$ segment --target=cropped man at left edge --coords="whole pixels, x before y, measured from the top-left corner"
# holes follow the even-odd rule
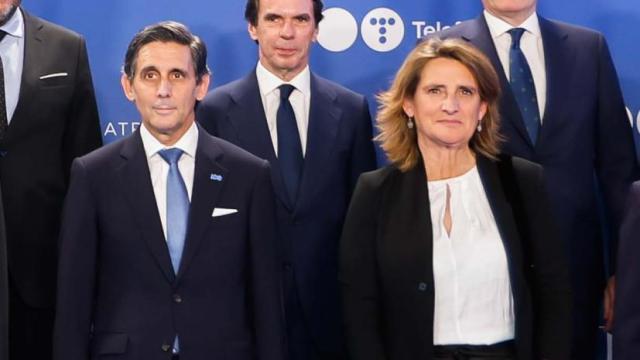
[[[0,180],[3,195],[2,200],[5,210],[9,285],[9,337],[10,359],[50,359],[56,282],[57,242],[62,204],[67,187],[71,160],[99,147],[101,140],[98,114],[84,40],[80,35],[27,13],[20,5],[21,0],[0,0],[0,52],[2,67],[0,71]]]

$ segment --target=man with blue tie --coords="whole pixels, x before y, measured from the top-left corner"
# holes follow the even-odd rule
[[[338,243],[348,203],[359,175],[376,167],[368,102],[363,96],[318,76],[309,70],[309,52],[317,34],[323,6],[322,0],[247,0],[245,12],[250,37],[258,44],[259,60],[255,69],[242,78],[213,90],[197,108],[197,121],[212,134],[223,138],[270,162],[272,181],[276,196],[276,210],[284,279],[284,299],[289,357],[294,360],[343,359],[344,349],[337,268]]]
[[[70,189],[65,202],[61,235],[57,306],[54,339],[54,355],[56,360],[83,360],[105,356],[121,359],[172,359],[193,360],[216,359],[242,360],[247,359],[282,360],[284,343],[280,297],[280,269],[276,259],[274,204],[268,163],[225,141],[210,136],[195,123],[194,104],[205,96],[209,82],[205,44],[183,25],[175,22],[163,22],[146,27],[133,38],[126,53],[122,83],[126,97],[136,104],[143,124],[135,134],[75,160],[73,164]]]
[[[475,19],[463,22],[436,35],[445,38],[458,37],[470,42],[484,52],[492,62],[500,77],[503,93],[500,104],[501,132],[505,139],[503,151],[541,164],[545,171],[545,183],[568,254],[572,281],[574,326],[573,331],[572,359],[595,359],[599,316],[604,292],[605,328],[610,329],[613,316],[612,302],[616,279],[611,275],[605,282],[605,260],[603,239],[608,237],[607,248],[611,269],[615,268],[616,239],[628,186],[638,174],[631,128],[628,121],[618,80],[605,38],[596,31],[544,18],[536,13],[537,0],[482,0],[485,12]],[[602,236],[603,222],[609,225],[610,233]],[[604,205],[599,207],[599,197]],[[600,219],[602,213],[607,219]]]

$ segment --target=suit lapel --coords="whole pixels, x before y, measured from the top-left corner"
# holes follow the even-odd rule
[[[433,285],[433,270],[432,266],[433,238],[428,189],[425,171],[421,158],[418,165],[404,173],[398,171],[392,185],[384,195],[382,207],[386,211],[379,217],[382,224],[384,242],[382,251],[396,259],[404,275],[414,284],[427,281]]]
[[[139,131],[125,140],[120,154],[124,161],[123,166],[118,169],[120,181],[119,186],[124,192],[129,205],[133,210],[133,214],[137,226],[161,270],[169,282],[173,282],[175,278],[159,215],[151,181],[148,164]]]
[[[186,272],[193,259],[202,240],[205,236],[205,232],[207,225],[211,223],[211,217],[221,190],[223,187],[227,178],[228,171],[219,162],[222,158],[223,154],[221,150],[212,140],[205,130],[199,127],[198,145],[196,153],[192,195],[191,200],[188,229],[182,258],[178,274],[178,281]],[[212,180],[212,175],[221,175],[222,181],[216,181]]]
[[[333,150],[336,136],[340,123],[342,110],[335,104],[336,98],[335,92],[324,84],[317,76],[311,74],[311,100],[308,125],[307,140],[303,171],[298,198],[295,208],[297,209],[304,206],[313,196],[313,191],[319,187],[315,186],[318,178],[322,178],[326,168],[325,164],[330,160],[330,155]]]
[[[543,124],[539,136],[539,143],[549,137],[553,137],[553,131],[554,121],[562,116],[558,115],[568,109],[562,106],[565,92],[567,91],[566,84],[570,84],[570,73],[571,66],[570,62],[574,60],[570,57],[566,56],[567,52],[564,48],[568,34],[560,30],[550,21],[539,16],[539,23],[543,41],[547,85],[546,104],[543,120]]]
[[[30,110],[28,104],[32,102],[36,90],[38,86],[38,77],[39,72],[38,66],[39,60],[46,56],[41,45],[44,40],[41,36],[41,31],[44,25],[35,18],[31,17],[28,13],[21,9],[24,20],[25,36],[23,66],[21,78],[19,99],[13,116],[10,122],[7,134],[7,140],[11,140],[11,134],[16,132],[11,130],[16,127],[29,118],[28,114]]]
[[[484,53],[489,58],[495,69],[498,75],[502,90],[503,89],[500,101],[500,111],[502,122],[511,122],[519,134],[522,141],[533,147],[520,112],[520,110],[511,90],[511,86],[506,76],[505,71],[500,61],[490,32],[484,16],[482,15],[473,20],[470,29],[467,34],[461,37],[470,42]]]
[[[509,202],[505,192],[505,186],[515,186],[515,184],[506,184],[502,182],[510,178],[501,177],[497,163],[479,155],[477,157],[477,168],[491,209],[506,252],[512,281],[512,286],[520,286],[514,279],[515,270],[514,266],[522,261],[517,258],[520,253],[520,236],[517,228],[512,206]]]
[[[237,132],[238,144],[246,150],[259,157],[269,161],[271,168],[271,177],[275,194],[283,205],[288,208],[288,195],[285,188],[279,163],[274,151],[261,97],[259,92],[259,88],[255,71],[251,71],[231,92],[231,97],[235,105],[230,108],[227,119]]]

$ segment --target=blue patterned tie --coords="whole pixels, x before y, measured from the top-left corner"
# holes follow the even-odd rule
[[[167,243],[174,272],[177,274],[178,272],[186,236],[188,221],[190,204],[186,187],[178,166],[178,162],[183,153],[181,149],[175,148],[160,150],[159,154],[170,166],[167,177],[166,198],[166,217]],[[173,353],[179,353],[179,342],[177,334],[173,346]]]
[[[302,148],[294,112],[289,100],[290,95],[294,89],[293,85],[284,84],[279,87],[280,93],[280,104],[277,113],[278,158],[291,207],[295,204],[302,171],[303,163]]]
[[[523,53],[520,48],[520,41],[525,29],[521,28],[514,28],[508,31],[512,39],[509,55],[510,83],[512,91],[520,109],[521,114],[532,144],[535,145],[540,127],[540,117],[533,77],[527,61]]]
[[[170,166],[167,177],[166,198],[166,219],[167,243],[174,271],[177,275],[184,246],[187,228],[190,204],[186,187],[178,167],[178,161],[183,153],[183,151],[177,148],[159,150],[159,154]]]

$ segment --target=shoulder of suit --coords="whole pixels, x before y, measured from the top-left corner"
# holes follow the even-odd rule
[[[222,161],[225,162],[236,162],[235,161],[249,165],[254,165],[259,167],[263,167],[267,161],[256,156],[236,145],[223,139],[213,136],[208,133],[203,129],[201,127],[198,136],[204,137],[203,141],[208,141],[219,149],[222,154]]]
[[[575,35],[583,37],[601,37],[604,35],[602,33],[596,30],[586,27],[574,24],[572,24],[552,19],[548,19],[543,17],[539,17],[541,23],[546,22],[550,26],[555,27],[556,29],[566,33],[570,35]]]
[[[524,182],[541,181],[543,170],[542,166],[534,162],[520,157],[503,154],[499,155],[497,160],[498,166],[503,168],[507,167],[513,169],[513,174],[521,183]]]
[[[25,27],[34,27],[40,29],[41,34],[55,36],[60,39],[71,39],[75,40],[83,38],[82,36],[74,31],[31,14],[26,11],[22,9],[24,15],[25,21]]]
[[[455,25],[451,27],[429,35],[422,38],[420,42],[433,38],[447,39],[450,38],[459,38],[467,35],[477,26],[478,18],[474,18],[476,19],[467,20],[460,22]]]
[[[312,72],[312,78],[316,81],[317,85],[317,89],[312,88],[312,92],[325,90],[334,92],[337,98],[344,99],[356,99],[361,102],[365,95],[356,92],[336,82],[329,80],[318,75]]]
[[[365,186],[370,189],[374,190],[382,188],[392,179],[398,176],[402,176],[402,172],[398,168],[393,165],[388,165],[381,168],[372,171],[366,172],[361,174],[359,181]]]
[[[209,107],[225,107],[232,101],[234,97],[242,96],[249,91],[254,91],[258,92],[259,90],[256,85],[255,90],[249,88],[249,83],[251,74],[248,74],[247,76],[240,78],[214,88],[210,90],[202,101],[203,105]]]

